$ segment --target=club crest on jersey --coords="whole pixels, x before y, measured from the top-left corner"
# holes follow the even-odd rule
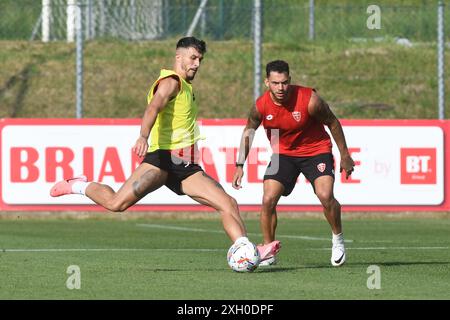
[[[322,173],[324,172],[326,168],[326,164],[324,163],[320,163],[317,165],[317,169]]]
[[[270,121],[271,120],[273,119],[273,115],[271,114],[270,114],[266,116],[266,119]]]
[[[292,112],[292,115],[294,119],[298,122],[301,120],[301,112],[297,111],[293,111],[295,112]]]

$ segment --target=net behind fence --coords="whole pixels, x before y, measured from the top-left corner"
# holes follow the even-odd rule
[[[313,9],[314,15],[310,14],[310,1],[278,0],[262,0],[263,28],[263,38],[265,42],[285,42],[306,40],[310,38],[310,26],[314,27],[314,40],[333,40],[388,37],[407,38],[413,41],[436,41],[437,3],[433,1],[424,1],[414,0],[394,2],[383,2],[379,6],[381,15],[380,28],[375,30],[367,27],[367,21],[370,17],[369,4],[358,1],[315,1]],[[50,12],[48,20],[51,40],[66,40],[69,26],[68,17],[70,3],[78,3],[82,12],[85,39],[110,38],[117,38],[129,40],[148,40],[169,38],[185,34],[190,27],[201,4],[201,0],[49,0]],[[252,39],[253,0],[208,0],[194,30],[195,35],[215,40]],[[0,5],[0,39],[41,39],[43,25],[47,20],[42,21],[42,0],[1,0]],[[445,24],[446,34],[450,34],[450,24]]]

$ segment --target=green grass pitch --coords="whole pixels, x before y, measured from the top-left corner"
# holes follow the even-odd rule
[[[222,230],[220,221],[215,219],[181,220],[168,219],[110,220],[0,220],[0,299],[148,299],[153,300],[268,299],[281,300],[328,299],[450,299],[450,221],[445,219],[356,219],[344,220],[347,254],[347,263],[338,269],[330,266],[330,230],[325,220],[280,218],[278,226],[278,238],[283,242],[278,265],[267,268],[258,268],[255,272],[247,274],[234,273],[226,264],[226,255],[230,242]],[[248,219],[247,224],[250,239],[255,242],[261,241],[258,220]],[[73,274],[69,266],[78,266],[80,288],[69,289]],[[379,273],[374,273],[373,268],[378,268]]]

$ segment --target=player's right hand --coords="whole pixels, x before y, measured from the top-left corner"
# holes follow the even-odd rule
[[[232,182],[232,186],[233,188],[238,190],[243,187],[241,185],[242,178],[244,174],[243,168],[241,166],[237,166],[235,171]]]
[[[141,158],[145,156],[147,152],[148,148],[148,140],[141,136],[137,139],[137,140],[132,150],[137,156]]]

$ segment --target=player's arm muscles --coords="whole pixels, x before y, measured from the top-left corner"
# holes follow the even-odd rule
[[[139,157],[143,157],[147,153],[148,145],[148,138],[150,134],[152,128],[156,120],[158,113],[161,112],[170,100],[174,98],[178,93],[180,89],[178,80],[169,76],[168,78],[162,79],[155,90],[153,97],[149,104],[147,106],[142,119],[141,124],[140,135],[135,144],[133,150]]]
[[[169,101],[175,97],[178,93],[180,89],[178,80],[172,77],[168,77],[160,81],[157,87],[152,99],[148,105],[144,113],[142,120],[141,127],[140,136],[147,139],[154,124],[156,120],[158,113],[162,111]]]
[[[348,154],[348,150],[343,130],[341,125],[339,121],[331,110],[328,104],[317,94],[313,91],[308,107],[309,114],[321,123],[328,127],[337,145],[342,156]]]
[[[257,110],[256,106],[253,106],[250,111],[248,116],[247,123],[243,131],[241,138],[238,158],[237,163],[243,164],[247,158],[253,141],[256,129],[258,128],[262,121],[262,117],[258,110]]]
[[[315,92],[313,92],[308,107],[308,111],[310,115],[320,122],[328,127],[337,146],[339,150],[341,158],[341,171],[345,170],[348,178],[349,174],[353,171],[354,163],[349,153],[344,133],[340,122],[331,110],[328,104]]]

